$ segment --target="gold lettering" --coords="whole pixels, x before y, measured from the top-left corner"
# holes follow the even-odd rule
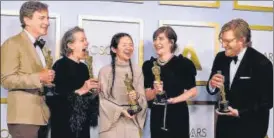
[[[273,53],[270,53],[264,52],[264,54],[273,64]]]
[[[108,46],[98,46],[94,45],[88,48],[89,49],[89,53],[91,53],[91,55],[98,55],[96,54],[103,55],[110,55],[110,47]]]
[[[105,47],[101,46],[99,48],[99,53],[100,55],[104,55],[105,53],[104,48]]]
[[[188,57],[188,54],[190,54],[190,58],[189,58],[194,64],[197,70],[202,70],[202,68],[200,62],[196,53],[193,47],[191,46],[186,46],[183,51],[182,54],[184,57]]]
[[[87,49],[89,49],[89,53],[93,54],[91,55],[96,55],[97,51],[97,46],[93,46],[95,45],[92,46]]]
[[[110,55],[110,46],[107,46],[107,48],[106,46],[104,50],[106,55]]]

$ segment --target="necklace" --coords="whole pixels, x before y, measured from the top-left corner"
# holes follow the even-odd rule
[[[157,63],[162,66],[169,62],[172,58],[174,55],[172,55],[168,60],[164,61],[161,61],[158,57],[157,59]]]

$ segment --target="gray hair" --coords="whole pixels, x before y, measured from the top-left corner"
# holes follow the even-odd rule
[[[34,12],[39,11],[48,10],[48,5],[37,1],[30,1],[26,2],[21,6],[20,11],[20,17],[21,27],[24,28],[25,28],[26,25],[24,21],[24,17],[32,18],[34,13]]]
[[[61,41],[61,55],[63,56],[67,56],[72,53],[72,48],[71,50],[68,46],[69,43],[73,43],[75,40],[76,39],[72,36],[76,33],[79,32],[84,32],[84,29],[81,28],[77,26],[74,26],[76,27],[70,29],[66,32],[65,33]]]

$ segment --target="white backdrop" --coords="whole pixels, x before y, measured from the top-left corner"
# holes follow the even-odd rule
[[[252,38],[253,36],[252,42],[252,46],[256,49],[261,52],[269,58],[272,62],[273,64],[273,28],[269,27],[255,25],[251,25],[252,33]],[[271,111],[269,123],[269,129],[268,134],[269,138],[273,138],[273,108]]]
[[[105,2],[85,2],[71,3],[69,7],[78,7],[78,10],[68,10],[63,2],[57,3],[49,2],[49,5],[56,14],[51,13],[49,33],[45,38],[47,42],[47,46],[53,51],[53,55],[57,60],[59,57],[59,43],[61,34],[60,32],[64,33],[69,28],[78,25],[84,28],[89,42],[90,42],[89,49],[90,53],[94,58],[94,72],[96,77],[99,70],[102,66],[110,63],[109,46],[111,37],[116,33],[121,32],[128,32],[133,38],[135,51],[132,59],[134,63],[141,66],[144,61],[155,55],[152,48],[152,34],[154,30],[163,25],[169,25],[174,28],[178,36],[178,41],[179,49],[175,52],[180,55],[187,47],[193,49],[196,55],[201,67],[198,71],[197,80],[199,95],[191,100],[197,102],[190,102],[189,110],[190,112],[190,138],[214,138],[214,118],[215,118],[213,101],[217,98],[207,94],[204,86],[208,78],[215,55],[218,51],[223,50],[218,43],[217,36],[222,23],[231,20],[233,12],[226,13],[227,18],[221,21],[217,20],[222,14],[215,18],[211,18],[214,13],[219,11],[205,9],[210,12],[209,16],[210,21],[205,23],[205,16],[200,16],[207,11],[201,11],[195,14],[193,11],[198,11],[202,8],[193,9],[179,6],[167,7],[167,5],[157,5],[153,2],[129,3]],[[5,9],[1,1],[1,44],[9,37],[18,33],[21,31],[18,14],[17,14],[22,2],[15,2],[6,7]],[[273,31],[272,26],[260,26],[250,23],[252,26],[252,33],[253,47],[264,53],[273,63]],[[1,101],[1,138],[7,136],[6,125],[6,104]],[[176,10],[185,9],[184,12],[180,12],[176,17],[182,16],[184,18],[168,18],[173,16],[173,14],[165,16],[162,8],[168,8]],[[268,134],[269,138],[273,138],[273,112],[271,109],[271,114]],[[196,5],[203,3],[206,5],[217,6],[221,4],[215,1],[201,2],[195,1]],[[143,137],[150,138],[149,131],[149,113]],[[1,100],[7,97],[7,91],[1,88]],[[250,20],[253,22],[253,16],[257,17],[256,22],[262,16],[252,12]],[[92,130],[93,135],[92,138],[98,137],[97,130]],[[193,3],[185,3],[181,1],[176,4],[183,5],[193,5]],[[228,9],[226,2],[223,2],[224,8]],[[120,10],[122,12],[118,14],[111,14]],[[135,13],[141,13],[142,15],[136,17]],[[66,21],[60,22],[64,17]],[[188,57],[191,58],[194,56],[189,54]],[[15,9],[11,11],[5,11],[5,10]],[[93,10],[97,8],[99,12]],[[241,14],[236,13],[236,17]],[[247,18],[245,14],[241,16]],[[143,12],[142,9],[148,9]],[[164,11],[170,12],[168,9]],[[107,14],[100,14],[106,12]]]

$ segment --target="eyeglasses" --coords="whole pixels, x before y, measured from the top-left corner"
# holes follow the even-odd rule
[[[221,44],[226,44],[227,45],[234,41],[236,38],[234,38],[229,40],[219,39],[219,40]]]

